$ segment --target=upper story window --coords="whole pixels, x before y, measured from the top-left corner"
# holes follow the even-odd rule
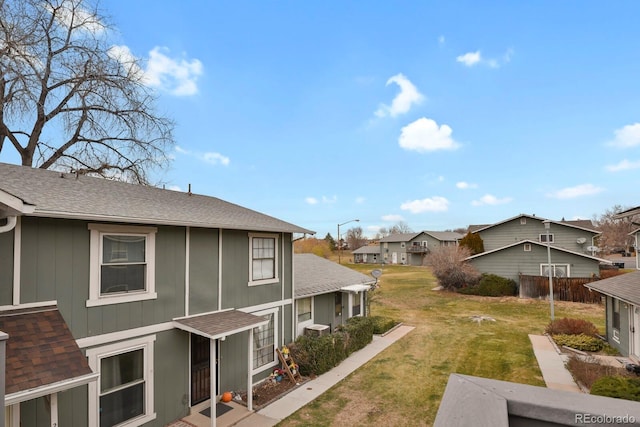
[[[520,223],[521,225],[525,225],[526,223],[526,219],[525,217],[521,217],[520,219]]]
[[[529,251],[527,252],[531,251],[531,244],[529,243],[525,243],[524,246],[524,251]]]
[[[539,241],[543,243],[546,243],[547,241],[547,235],[546,233],[544,234],[540,234],[540,238]],[[548,233],[548,241],[549,243],[553,243],[554,241],[554,236],[551,232],[549,235]]]
[[[250,260],[249,285],[257,285],[278,282],[278,237],[274,234],[257,234],[249,233],[250,247]]]
[[[157,229],[153,227],[122,226],[103,224],[89,224],[91,238],[90,249],[90,291],[87,306],[103,305],[158,298],[155,292],[155,236]]]

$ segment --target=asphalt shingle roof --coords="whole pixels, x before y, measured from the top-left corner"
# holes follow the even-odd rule
[[[311,231],[267,215],[213,197],[114,181],[98,178],[0,163],[0,192],[5,192],[21,200],[26,204],[35,205],[35,210],[32,216],[89,219],[134,223],[192,226],[198,227],[235,229],[277,232],[314,233]]]
[[[612,296],[636,305],[640,305],[640,271],[636,271],[619,275],[585,284],[587,288],[592,289],[606,295]]]
[[[294,259],[295,289],[295,298],[300,298],[338,291],[343,287],[358,284],[371,285],[376,283],[376,279],[353,270],[313,254],[295,254]]]

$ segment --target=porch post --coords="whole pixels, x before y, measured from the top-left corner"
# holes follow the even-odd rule
[[[54,393],[50,395],[50,423],[51,427],[58,427],[58,393]]]
[[[248,348],[248,362],[247,385],[247,407],[249,411],[252,411],[253,399],[252,383],[253,357],[253,339],[254,333],[253,329],[249,329]]]
[[[5,407],[4,403],[5,399],[6,367],[6,342],[10,336],[4,332],[0,331],[0,396],[2,404],[0,404],[0,425],[4,426],[5,416]]]
[[[216,427],[216,382],[217,384],[216,375],[216,359],[215,344],[216,340],[210,338],[210,413],[211,427]]]

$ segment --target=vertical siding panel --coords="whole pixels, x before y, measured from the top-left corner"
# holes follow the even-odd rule
[[[187,392],[189,381],[189,360],[188,355],[189,344],[188,333],[177,330],[172,330],[157,334],[154,349],[154,367],[156,374],[154,378],[154,404],[157,417],[153,425],[165,425],[178,418],[188,415],[189,396]]]
[[[190,283],[189,287],[190,297],[189,302],[190,314],[194,314],[212,311],[216,310],[218,305],[218,248],[218,230],[192,228],[190,238],[190,258],[189,271]]]
[[[12,304],[13,292],[12,293],[13,285],[14,243],[15,230],[0,234],[0,305],[8,305]]]
[[[20,274],[21,278],[20,299],[21,303],[36,301],[36,291],[39,249],[38,248],[38,223],[36,218],[23,218],[22,227],[22,237]]]

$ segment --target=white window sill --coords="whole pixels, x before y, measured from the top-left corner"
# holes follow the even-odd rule
[[[157,299],[157,293],[154,292],[150,293],[132,293],[124,295],[105,296],[98,299],[90,299],[86,301],[86,306],[91,307],[109,305],[132,302],[148,300]]]
[[[251,281],[248,282],[248,286],[257,286],[269,284],[279,283],[279,278],[274,278],[261,280]]]
[[[279,366],[279,359],[276,357],[274,361],[260,367],[252,370],[252,375],[255,375],[268,369],[274,367]]]

